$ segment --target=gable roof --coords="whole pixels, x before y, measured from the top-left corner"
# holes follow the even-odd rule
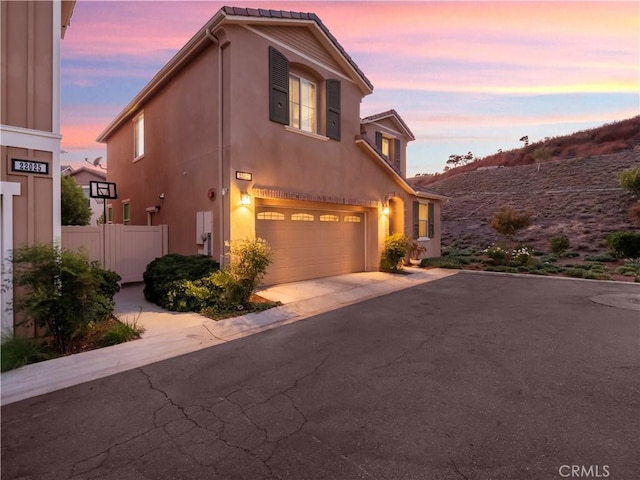
[[[383,119],[390,118],[400,129],[404,134],[412,140],[415,140],[415,137],[407,125],[394,108],[391,110],[365,117],[366,118],[361,119],[361,124],[375,123],[376,122]]]
[[[227,24],[259,24],[308,26],[323,46],[329,50],[365,95],[372,93],[373,85],[331,33],[316,14],[290,11],[242,8],[225,6],[220,9],[161,69],[150,81],[103,131],[97,138],[97,142],[106,142],[113,132],[122,125],[125,121],[138,112],[140,108],[197,55],[204,49],[216,41],[214,36],[215,30]]]

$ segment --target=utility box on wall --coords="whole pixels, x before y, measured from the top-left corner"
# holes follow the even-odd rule
[[[198,250],[198,254],[212,256],[213,252],[212,247],[213,243],[213,211],[201,211],[196,213],[196,243],[199,247]]]

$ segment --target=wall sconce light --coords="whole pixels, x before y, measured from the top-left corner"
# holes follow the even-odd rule
[[[389,208],[386,204],[382,209],[382,213],[384,216],[388,216],[389,214]]]
[[[247,206],[251,204],[251,195],[246,192],[241,194],[241,204]]]
[[[166,199],[165,198],[165,194],[163,193],[162,193],[159,195],[159,199],[162,200]]]

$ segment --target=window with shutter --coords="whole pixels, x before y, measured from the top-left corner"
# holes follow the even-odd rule
[[[426,204],[415,201],[417,202],[413,202],[413,237],[417,239],[427,237],[432,238],[433,232],[433,203]]]
[[[289,63],[287,58],[281,53],[273,47],[269,47],[269,68],[270,90],[270,113],[270,120],[285,125],[289,125]]]
[[[326,103],[327,107],[326,116],[326,136],[332,139],[340,141],[341,137],[341,124],[340,119],[341,97],[341,81],[333,79],[328,79],[326,82]]]
[[[399,171],[401,168],[401,143],[399,139],[394,139],[394,165]]]

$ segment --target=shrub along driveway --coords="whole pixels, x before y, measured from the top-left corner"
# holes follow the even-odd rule
[[[2,408],[2,479],[13,479],[268,479],[519,479],[562,479],[575,468],[614,479],[638,478],[638,335],[639,311],[592,302],[590,296],[608,300],[640,294],[636,285],[543,278],[464,273],[361,303],[226,344],[14,404]]]

